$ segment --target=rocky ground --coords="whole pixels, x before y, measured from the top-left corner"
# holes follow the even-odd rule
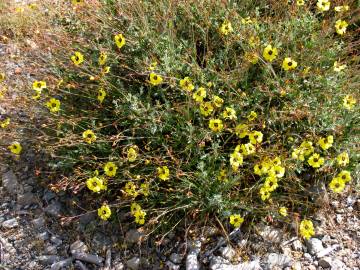
[[[298,237],[273,226],[259,225],[255,233],[236,230],[230,233],[227,240],[216,227],[205,227],[193,239],[185,239],[181,234],[171,233],[160,243],[151,238],[146,238],[143,232],[128,224],[126,216],[119,221],[120,227],[100,222],[93,213],[83,214],[77,203],[68,193],[55,193],[45,187],[35,175],[37,157],[28,146],[20,160],[2,160],[1,165],[0,210],[0,269],[22,269],[26,270],[45,269],[116,269],[179,269],[196,270],[200,269],[223,270],[267,269],[360,269],[360,196],[352,190],[342,197],[327,204],[315,216],[316,235],[308,241],[304,241]],[[26,53],[10,42],[0,44],[1,69],[6,71],[11,90],[6,97],[6,103],[0,103],[0,116],[9,116],[19,122],[28,121],[27,115],[17,105],[22,96],[22,88],[27,87],[32,75],[31,63],[25,63],[22,56]],[[36,50],[30,41],[28,48]],[[24,131],[23,136],[35,136]]]

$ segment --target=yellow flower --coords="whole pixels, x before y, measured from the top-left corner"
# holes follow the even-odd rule
[[[230,164],[234,172],[237,172],[239,168],[243,163],[243,157],[240,152],[236,151],[235,151],[231,154],[230,155]]]
[[[183,78],[185,79],[180,80],[180,84],[179,82],[181,88],[186,91],[190,92],[195,88],[193,84],[192,83],[191,79],[188,77]]]
[[[297,7],[298,6],[303,6],[305,3],[305,1],[303,0],[296,0]]]
[[[355,105],[357,100],[351,95],[346,95],[343,99],[343,105],[347,110],[351,110]]]
[[[108,74],[110,71],[110,67],[108,66],[104,67],[102,69],[102,74]]]
[[[124,46],[126,42],[124,36],[122,34],[118,34],[114,36],[114,38],[116,45],[119,49],[123,47]]]
[[[233,108],[229,107],[226,107],[222,114],[223,118],[226,119],[235,120],[237,119],[236,112]]]
[[[218,180],[223,182],[227,182],[228,180],[227,175],[227,171],[225,169],[221,169],[217,177]]]
[[[103,190],[107,188],[104,186],[104,181],[101,179],[95,176],[90,178],[86,181],[86,186],[87,184],[88,189],[96,193],[101,192],[99,191]]]
[[[229,21],[225,20],[220,27],[219,30],[220,33],[226,36],[227,35],[232,32],[233,32],[233,29],[231,23]]]
[[[344,190],[345,186],[345,180],[344,182],[341,178],[337,177],[334,177],[336,178],[333,178],[331,182],[329,184],[329,188],[335,193],[340,193]]]
[[[33,95],[32,98],[32,99],[36,100],[40,99],[41,95],[41,90],[35,90],[36,94],[37,95]]]
[[[342,170],[337,176],[337,178],[338,178],[345,182],[346,183],[350,181],[351,181],[352,177],[351,179],[351,175],[350,172],[346,170]]]
[[[200,113],[205,116],[208,116],[213,112],[214,108],[211,102],[205,102],[200,104]]]
[[[312,142],[310,141],[305,141],[301,143],[300,148],[302,150],[305,155],[306,156],[307,156],[313,153],[314,151],[314,147],[312,146]]]
[[[0,73],[0,83],[4,81],[6,77],[4,73]]]
[[[252,154],[256,152],[256,149],[254,145],[250,143],[245,143],[247,144],[242,144],[237,146],[235,149],[235,151],[237,151],[241,153],[241,154],[247,156],[245,155],[249,155]]]
[[[33,85],[32,85],[34,90],[41,91],[41,90],[46,88],[47,86],[46,87],[46,82],[44,81],[34,81]]]
[[[235,133],[239,138],[243,138],[247,136],[249,132],[249,128],[248,125],[244,124],[240,124],[235,127]]]
[[[271,195],[271,192],[264,186],[263,185],[260,189],[259,193],[261,197],[262,200],[264,201],[268,199]]]
[[[112,177],[116,175],[117,167],[115,164],[116,163],[111,162],[107,162],[104,167],[104,171],[107,176]]]
[[[130,210],[132,215],[134,215],[136,212],[141,210],[141,206],[135,202],[132,202],[131,205]]]
[[[145,220],[146,212],[142,210],[138,210],[140,211],[137,211],[134,213],[135,221],[137,224],[143,225],[145,222]]]
[[[79,5],[84,3],[84,0],[72,0],[72,4],[75,5]]]
[[[241,19],[241,23],[244,24],[250,24],[254,22],[252,21],[251,17],[247,16],[249,17],[243,18]]]
[[[235,228],[239,228],[244,221],[244,217],[243,219],[239,214],[232,214],[230,217],[230,224],[234,226]]]
[[[77,51],[78,52],[73,53],[75,54],[71,56],[71,59],[73,63],[77,66],[83,63],[84,59],[84,58],[83,54]]]
[[[154,73],[150,73],[149,78],[150,76],[150,84],[154,85],[155,86],[161,84],[163,82],[163,78],[161,76]]]
[[[254,173],[260,176],[261,176],[267,173],[269,169],[269,167],[267,163],[266,162],[263,162],[255,164],[254,169]]]
[[[6,118],[5,120],[1,121],[0,120],[0,124],[1,128],[6,128],[10,123],[10,118]]]
[[[347,5],[343,5],[345,6],[338,6],[334,7],[334,9],[336,12],[340,12],[347,11],[349,10],[349,6]]]
[[[96,136],[92,130],[88,130],[84,131],[82,135],[85,142],[87,142],[88,144],[92,144],[90,143],[95,142],[97,137]]]
[[[157,169],[158,177],[162,180],[164,181],[169,179],[170,172],[167,166],[161,166],[163,167],[158,167]]]
[[[248,41],[250,46],[254,48],[258,46],[260,43],[260,38],[257,36],[252,36],[248,39],[250,40]]]
[[[265,60],[271,62],[277,57],[278,53],[277,48],[274,48],[270,45],[268,45],[268,46],[264,48],[263,52],[263,56]]]
[[[19,142],[13,142],[8,148],[11,152],[17,155],[19,155],[21,153],[22,149],[22,147]]]
[[[149,66],[149,70],[155,70],[157,66],[157,62],[156,61],[152,62]]]
[[[135,197],[139,196],[138,195],[138,193],[136,189],[137,188],[135,184],[132,182],[130,181],[125,184],[125,193],[130,196]]]
[[[349,156],[347,152],[344,152],[340,154],[336,157],[337,163],[340,166],[346,166],[349,162]]]
[[[106,96],[106,91],[102,88],[100,88],[98,92],[97,99],[98,99],[100,103],[102,103]]]
[[[203,100],[206,96],[207,95],[206,90],[204,87],[199,87],[197,91],[192,95],[194,96],[192,96],[195,101],[199,103],[203,102]]]
[[[257,117],[257,113],[255,111],[251,111],[247,117],[248,121],[252,121],[256,119]]]
[[[287,208],[285,207],[280,207],[278,213],[279,211],[279,214],[285,217],[288,215],[287,210]]]
[[[333,137],[334,136],[330,135],[325,138],[320,138],[318,142],[318,144],[323,150],[327,150],[328,149],[332,146],[333,142]]]
[[[51,98],[46,104],[46,105],[50,111],[54,113],[59,111],[60,109],[60,101],[54,98]]]
[[[337,62],[339,61],[335,61],[333,65],[333,70],[336,72],[340,72],[346,68],[346,65],[345,64],[341,65]]]
[[[308,239],[309,239],[315,234],[313,225],[312,221],[308,220],[304,219],[306,220],[302,220],[300,224],[300,235],[305,238]]]
[[[127,151],[127,158],[129,162],[134,162],[136,160],[137,156],[137,152],[135,147],[130,147]]]
[[[320,157],[320,155],[316,153],[314,153],[308,160],[308,164],[314,168],[318,168],[322,166],[324,162],[324,158]]]
[[[258,131],[253,131],[255,132],[251,132],[249,135],[250,142],[255,145],[258,143],[261,143],[263,139],[263,135],[262,132]]]
[[[258,62],[259,58],[257,53],[247,52],[246,52],[244,57],[245,57],[246,60],[253,64],[256,64]]]
[[[321,12],[326,11],[328,11],[330,7],[330,1],[328,0],[318,0],[317,2],[317,6],[318,8]]]
[[[274,176],[278,178],[282,178],[284,176],[285,172],[285,168],[279,165],[276,165],[272,167],[271,168],[269,172],[269,174]]]
[[[101,52],[99,56],[98,61],[99,65],[105,65],[107,58],[107,54],[105,52]]]
[[[274,157],[276,158],[272,159],[272,161],[271,161],[273,166],[277,166],[281,165],[281,158],[279,157]]]
[[[340,19],[336,21],[335,26],[335,27],[337,34],[341,35],[345,34],[348,24],[346,21]]]
[[[299,148],[295,148],[292,153],[292,158],[297,159],[303,161],[304,161],[304,153],[303,149]]]
[[[219,108],[222,107],[222,106],[224,102],[224,100],[218,96],[216,95],[214,95],[212,101],[214,105],[214,106]]]
[[[150,188],[149,183],[142,183],[140,186],[140,191],[145,197],[149,196],[150,190]]]
[[[268,176],[265,181],[264,183],[264,187],[270,192],[274,191],[278,186],[277,178],[274,176]]]
[[[222,120],[218,119],[210,119],[209,122],[209,128],[214,132],[221,132],[223,129],[223,124]]]
[[[109,206],[107,204],[103,204],[98,210],[98,215],[101,219],[106,220],[111,216],[111,210]]]
[[[297,67],[297,62],[288,57],[287,57],[285,58],[284,59],[282,64],[282,68],[287,71],[294,69]]]

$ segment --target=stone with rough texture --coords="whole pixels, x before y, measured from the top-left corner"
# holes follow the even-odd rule
[[[174,263],[170,261],[166,261],[165,265],[166,265],[168,270],[179,270],[180,268],[180,266],[176,264],[174,264]]]
[[[44,209],[45,213],[46,213],[51,216],[58,217],[60,216],[61,212],[61,203],[56,201],[54,201],[50,204]]]
[[[89,263],[95,264],[101,266],[104,259],[101,257],[100,256],[86,253],[75,252],[74,254],[73,252],[73,257],[78,260]]]
[[[280,243],[282,239],[282,235],[281,231],[270,226],[262,226],[259,231],[259,235],[265,240],[274,243]]]
[[[267,261],[266,261],[270,268],[271,269],[272,269],[277,266],[281,268],[284,268],[292,265],[292,261],[291,257],[287,256],[288,255],[274,253],[270,253],[267,258]]]
[[[172,253],[169,258],[170,261],[176,264],[180,264],[182,260],[182,256],[180,256],[180,255],[176,253]]]
[[[46,265],[54,264],[54,263],[59,261],[60,259],[60,257],[56,255],[41,255],[43,256],[39,256],[37,259],[41,264]]]
[[[73,258],[70,258],[63,260],[52,264],[51,266],[51,270],[59,270],[67,267],[70,266],[73,260]]]
[[[221,256],[230,261],[230,259],[231,261],[236,254],[236,251],[231,247],[229,246],[227,246],[220,249],[221,255]]]
[[[15,195],[18,193],[19,189],[18,179],[12,170],[10,170],[2,175],[2,184],[5,188],[10,194]]]
[[[76,241],[70,245],[70,252],[71,254],[76,253],[84,253],[88,252],[88,248],[86,244],[83,242],[79,240]]]
[[[128,231],[127,232],[125,236],[125,241],[132,244],[134,243],[138,243],[141,239],[141,238],[144,234],[135,229],[132,229]]]
[[[129,268],[132,270],[138,270],[140,266],[140,258],[136,257],[134,257],[132,258],[126,262],[126,264],[128,267]]]
[[[16,218],[12,218],[12,219],[7,220],[2,223],[2,227],[5,229],[12,229],[18,227],[18,225],[19,225],[17,220]]]
[[[321,240],[317,238],[310,238],[310,239],[306,241],[306,243],[308,250],[310,254],[315,255],[320,252],[324,250],[324,248]]]
[[[318,262],[318,265],[324,268],[330,268],[332,263],[332,259],[329,257],[325,257],[321,258]]]
[[[216,256],[212,258],[212,259],[209,266],[211,270],[259,270],[263,269],[261,268],[259,260],[254,260],[254,261],[237,264],[231,264],[226,260],[220,256]]]
[[[191,241],[189,244],[189,252],[186,258],[186,270],[199,270],[200,268],[200,263],[198,260],[198,254],[200,253],[201,247],[201,242],[198,240],[194,240],[196,241]]]

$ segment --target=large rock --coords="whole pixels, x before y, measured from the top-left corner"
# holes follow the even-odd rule
[[[261,226],[258,232],[259,234],[263,239],[272,243],[280,243],[282,239],[282,235],[283,235],[281,231],[270,226]]]
[[[198,256],[200,252],[201,248],[201,242],[198,240],[194,240],[196,241],[191,241],[189,247],[189,253],[187,254],[186,261],[186,270],[199,270],[200,268],[200,263],[198,260]]]
[[[10,194],[14,195],[18,194],[20,190],[20,186],[19,186],[17,177],[16,176],[12,170],[10,170],[2,175],[2,184],[5,188]]]
[[[310,239],[306,241],[306,243],[308,250],[310,254],[315,255],[318,253],[322,252],[324,249],[323,245],[321,240],[317,238],[310,238]]]
[[[127,265],[129,269],[134,270],[138,270],[140,266],[140,258],[136,257],[134,257],[132,258],[126,262],[126,266]]]
[[[274,253],[270,253],[267,258],[267,263],[269,267],[269,269],[272,269],[276,267],[284,268],[292,265],[292,261],[291,257],[287,256],[288,255]]]

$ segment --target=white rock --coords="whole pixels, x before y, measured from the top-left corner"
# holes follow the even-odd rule
[[[231,246],[227,246],[220,249],[221,255],[221,256],[230,261],[231,261],[236,254],[236,252]]]
[[[323,257],[329,254],[333,251],[339,247],[339,245],[335,244],[337,245],[334,245],[323,250],[317,253],[316,256],[319,258]]]
[[[199,270],[200,268],[200,264],[198,260],[198,254],[200,253],[201,247],[201,242],[198,240],[194,240],[196,241],[191,241],[189,244],[189,252],[186,258],[186,270]]]
[[[176,264],[180,264],[182,260],[182,256],[180,256],[180,255],[176,253],[172,253],[170,256],[170,261]]]
[[[293,241],[291,245],[292,245],[293,250],[298,251],[302,251],[303,249],[303,245],[300,240],[296,239],[298,240]]]
[[[165,265],[166,265],[168,270],[179,270],[180,268],[180,266],[175,264],[174,263],[170,261],[166,261]]]
[[[321,240],[317,238],[310,238],[310,239],[306,241],[307,246],[310,254],[314,255],[324,250],[324,248]]]
[[[84,253],[88,252],[88,248],[86,244],[83,242],[79,240],[76,241],[70,245],[70,252],[71,254],[78,253]]]
[[[12,229],[18,227],[18,222],[16,218],[12,218],[12,219],[7,220],[2,223],[2,227],[6,229]]]
[[[137,257],[133,257],[133,258],[127,261],[126,263],[128,267],[132,270],[138,270],[140,265],[140,259]]]
[[[337,258],[336,258],[332,260],[331,266],[331,270],[341,270],[346,269],[346,267],[344,263],[340,260]]]
[[[265,240],[273,243],[277,243],[281,242],[282,238],[282,233],[281,231],[270,226],[263,226],[259,229],[259,233],[261,237]]]
[[[274,253],[270,253],[267,258],[267,264],[269,265],[270,269],[272,269],[277,266],[281,268],[284,268],[288,266],[291,266],[292,261],[291,257],[287,256],[288,255]]]

